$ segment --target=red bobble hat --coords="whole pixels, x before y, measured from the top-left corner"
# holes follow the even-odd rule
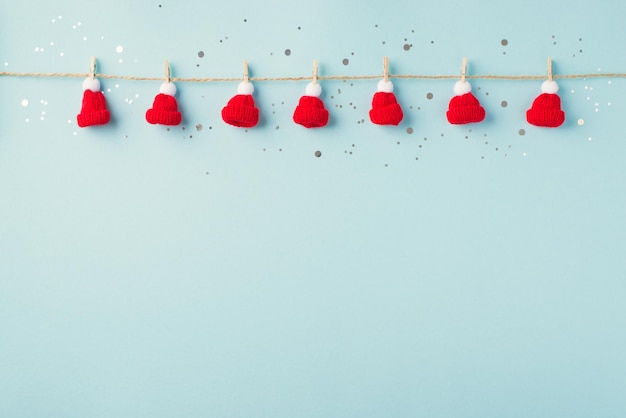
[[[329,112],[324,108],[324,104],[319,97],[321,94],[321,85],[315,82],[312,82],[307,85],[305,95],[300,98],[299,103],[294,112],[293,117],[294,122],[308,128],[318,128],[327,125],[329,118]]]
[[[393,92],[393,85],[391,81],[382,79],[378,84],[377,91],[372,98],[372,108],[369,112],[370,119],[372,123],[380,125],[397,125],[403,120],[403,112]]]
[[[178,110],[177,102],[175,98],[176,90],[176,86],[170,82],[165,82],[160,87],[160,93],[155,97],[152,108],[148,109],[146,112],[146,119],[149,124],[157,124],[173,126],[180,124],[182,119],[182,115]]]
[[[77,116],[77,122],[80,127],[84,127],[107,124],[110,120],[110,114],[106,107],[106,103],[104,95],[100,90],[100,82],[95,78],[86,78],[83,83],[83,87],[84,91],[83,95],[81,111]]]
[[[222,119],[228,124],[238,127],[250,128],[255,126],[259,120],[259,111],[256,107],[253,97],[254,88],[253,84],[248,81],[243,81],[238,85],[237,92],[238,94],[232,97],[227,104],[222,110]]]
[[[565,115],[561,108],[561,102],[560,97],[556,94],[558,91],[558,85],[555,81],[547,80],[542,83],[542,93],[533,102],[531,108],[527,110],[526,115],[527,120],[530,124],[541,127],[547,127],[554,128],[562,125],[565,119]]]
[[[464,124],[480,122],[484,120],[486,113],[484,109],[476,98],[471,92],[471,84],[466,81],[459,81],[455,83],[454,89],[455,95],[450,101],[448,110],[446,114],[449,123],[454,124]]]

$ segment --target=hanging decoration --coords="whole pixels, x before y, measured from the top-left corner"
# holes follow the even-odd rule
[[[319,128],[327,125],[329,118],[329,112],[325,109],[323,101],[319,97],[322,91],[321,85],[317,82],[318,76],[318,65],[317,60],[314,60],[313,79],[307,86],[305,91],[305,95],[301,97],[293,115],[294,122],[307,128]]]
[[[455,96],[450,100],[448,110],[446,114],[449,123],[454,124],[467,124],[480,122],[484,120],[486,114],[485,110],[480,104],[478,100],[471,92],[472,88],[470,83],[466,79],[467,60],[464,56],[462,63],[461,80],[456,82],[454,86],[454,90]]]
[[[107,124],[110,120],[110,114],[107,109],[104,95],[100,90],[100,82],[95,76],[95,69],[96,63],[93,55],[91,61],[89,77],[84,80],[82,86],[84,90],[80,114],[77,115],[77,122],[80,127],[87,127],[97,125],[102,125]]]
[[[233,96],[222,110],[222,118],[226,123],[237,127],[250,128],[255,126],[259,120],[259,110],[256,106],[252,95],[254,91],[254,86],[249,80],[247,61],[244,60],[243,66],[244,68],[244,80],[237,86],[237,95]]]
[[[393,91],[393,84],[389,79],[388,69],[389,65],[388,57],[384,57],[383,62],[383,79],[378,82],[377,91],[374,95],[372,101],[372,108],[369,112],[370,119],[372,123],[380,125],[392,125],[396,126],[403,120],[403,113],[401,107],[398,103]]]
[[[560,98],[557,94],[559,88],[557,83],[553,80],[552,71],[552,60],[548,57],[548,79],[542,83],[541,89],[542,93],[533,101],[531,108],[527,110],[526,115],[528,123],[536,126],[553,128],[558,127],[564,123],[565,118],[565,114],[561,109],[561,102]]]
[[[541,85],[541,94],[535,98],[526,114],[526,121],[534,126],[556,128],[565,122],[565,114],[561,107],[561,99],[557,94],[559,87],[554,79],[626,78],[626,73],[588,73],[552,76],[552,60],[548,57],[548,77]],[[90,73],[40,73],[0,71],[0,77],[87,77],[82,84],[84,90],[81,110],[77,117],[79,127],[86,127],[107,124],[111,118],[103,92],[95,71],[96,64],[95,57],[91,57]],[[486,112],[472,92],[472,88],[467,79],[516,80],[542,80],[545,76],[503,75],[466,75],[467,59],[463,58],[461,78],[454,86],[455,96],[450,100],[446,116],[449,123],[457,125],[480,122],[485,119]],[[397,126],[403,119],[403,111],[393,92],[394,87],[391,78],[436,80],[458,78],[452,75],[389,75],[389,58],[383,57],[383,77],[378,83],[368,115],[373,124]],[[237,94],[228,101],[221,114],[225,123],[238,127],[248,128],[256,126],[259,121],[259,111],[253,98],[254,86],[251,81],[303,81],[309,77],[249,77],[247,61],[244,61],[243,81],[238,84]],[[371,75],[329,75],[318,77],[317,60],[314,60],[313,80],[308,84],[293,113],[293,121],[307,128],[318,128],[328,125],[329,113],[320,97],[322,90],[319,80],[361,80],[379,78]],[[178,125],[183,120],[175,97],[176,89],[174,82],[206,83],[213,82],[231,82],[241,80],[237,78],[171,78],[167,60],[165,66],[165,78],[151,108],[146,111],[145,118],[149,124]],[[159,81],[163,78],[98,74],[99,78],[145,81]]]
[[[159,91],[154,100],[152,108],[148,109],[146,112],[146,119],[149,124],[158,124],[171,126],[175,126],[181,123],[182,116],[178,109],[176,98],[175,100],[176,88],[175,84],[171,82],[169,64],[167,60],[165,62],[165,80],[161,85]]]

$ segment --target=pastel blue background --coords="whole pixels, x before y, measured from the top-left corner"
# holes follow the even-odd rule
[[[254,94],[263,117],[259,126],[246,131],[223,124],[219,111],[236,90],[236,83],[178,83],[178,100],[185,122],[171,129],[147,124],[143,118],[161,82],[101,80],[113,120],[108,126],[82,129],[75,124],[82,94],[81,78],[0,78],[0,417],[623,417],[626,413],[626,239],[626,146],[624,126],[626,79],[558,80],[567,122],[554,131],[528,125],[523,114],[540,90],[540,81],[472,80],[474,91],[489,115],[480,125],[452,126],[444,119],[454,80],[393,80],[406,117],[399,127],[374,127],[366,116],[377,80],[322,81],[332,124],[316,131],[293,124],[291,114],[307,82],[258,82]],[[252,77],[309,75],[314,57],[320,60],[320,75],[379,75],[384,54],[390,57],[392,74],[458,74],[462,56],[469,57],[469,74],[545,74],[546,56],[553,56],[556,74],[626,72],[624,6],[620,1],[431,2],[391,1],[367,4],[362,1],[175,2],[169,1],[14,2],[0,6],[0,67],[1,71],[88,72],[90,55],[98,57],[98,73],[161,77],[164,59],[169,59],[174,77],[239,77],[243,58],[249,60]]]

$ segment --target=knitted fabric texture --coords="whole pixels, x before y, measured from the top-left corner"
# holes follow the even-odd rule
[[[182,116],[178,109],[176,98],[167,94],[159,93],[154,100],[152,108],[147,110],[146,115],[146,120],[151,124],[157,124],[174,126],[180,124],[182,119]]]
[[[475,123],[484,120],[486,114],[485,109],[481,106],[479,102],[472,93],[466,93],[461,95],[457,95],[452,98],[449,103],[449,108],[446,114],[448,121],[452,124],[462,124]]]
[[[99,91],[95,92],[90,90],[85,90],[83,96],[81,111],[77,116],[77,122],[80,127],[84,127],[107,124],[110,120],[110,114],[106,107],[106,102],[103,93]]]
[[[527,120],[530,124],[541,127],[547,127],[554,128],[562,125],[565,119],[565,115],[561,108],[561,102],[560,98],[557,94],[545,93],[541,93],[533,102],[531,108],[527,110],[526,115]]]
[[[374,94],[372,101],[372,108],[369,112],[370,119],[372,123],[380,125],[398,125],[403,118],[403,113],[401,108],[397,101],[396,96],[392,93],[379,91]]]
[[[299,103],[294,112],[293,117],[294,122],[308,128],[316,128],[325,126],[328,122],[329,118],[329,112],[324,107],[324,103],[317,97],[309,96],[305,95],[300,98]]]
[[[250,128],[255,126],[259,120],[259,110],[255,106],[253,96],[249,94],[237,94],[229,100],[226,106],[222,110],[222,119],[228,124],[238,127]]]

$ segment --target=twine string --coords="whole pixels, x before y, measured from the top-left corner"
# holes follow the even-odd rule
[[[1,71],[0,77],[51,78],[80,78],[91,77],[91,73],[67,73],[55,72],[49,73],[27,72],[17,72]],[[466,79],[507,80],[545,80],[545,75],[487,75],[466,75]],[[571,74],[553,75],[552,79],[574,79],[597,78],[626,78],[626,73],[582,73],[578,74]],[[241,78],[229,77],[207,77],[203,78],[191,77],[170,77],[172,82],[206,83],[219,82],[234,82],[241,81]],[[458,79],[458,75],[431,75],[409,74],[387,74],[388,78],[403,79],[420,79],[427,80]],[[161,81],[164,77],[149,77],[93,73],[94,77],[105,79],[115,79],[135,81]],[[360,80],[379,79],[381,75],[327,75],[318,76],[318,80]],[[310,80],[311,76],[297,76],[293,77],[248,77],[249,81],[261,82],[284,81],[301,81]]]

